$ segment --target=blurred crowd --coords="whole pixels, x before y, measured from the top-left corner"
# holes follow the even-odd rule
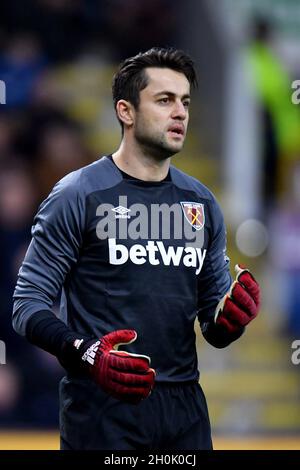
[[[267,261],[273,274],[273,287],[271,294],[273,301],[269,305],[271,310],[279,311],[282,315],[281,324],[281,331],[291,338],[300,338],[300,180],[300,106],[295,105],[292,101],[292,83],[300,74],[300,62],[296,63],[294,69],[288,69],[284,63],[284,59],[276,49],[276,29],[267,18],[259,17],[253,22],[252,39],[248,51],[249,64],[251,68],[254,86],[259,106],[259,116],[261,127],[261,150],[262,186],[261,217],[269,230],[269,248]]]
[[[40,203],[47,195],[58,180],[71,171],[91,162],[116,145],[120,133],[109,94],[111,79],[116,63],[128,56],[155,45],[169,45],[174,37],[176,0],[154,0],[145,3],[138,0],[29,0],[25,2],[11,0],[0,3],[0,78],[6,84],[6,105],[0,105],[0,240],[1,252],[0,275],[0,339],[6,343],[6,365],[0,365],[0,422],[2,427],[56,427],[58,423],[58,381],[64,372],[54,357],[31,345],[11,329],[12,296],[18,270],[30,240],[30,233],[33,217]]]

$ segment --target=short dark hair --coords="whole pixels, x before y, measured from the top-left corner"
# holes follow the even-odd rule
[[[193,61],[184,51],[173,48],[164,48],[154,47],[147,51],[141,52],[135,56],[126,59],[122,62],[113,78],[112,87],[112,92],[115,109],[118,101],[122,99],[129,101],[135,108],[138,108],[140,96],[140,91],[144,89],[148,84],[148,78],[144,70],[145,68],[152,67],[168,68],[184,74],[192,87],[197,87],[197,79]]]

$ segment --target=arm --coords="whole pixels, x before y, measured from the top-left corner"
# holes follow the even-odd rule
[[[19,272],[14,294],[13,325],[16,332],[24,336],[26,335],[27,325],[33,315],[43,311],[49,312],[54,316],[51,309],[61,290],[67,276],[78,259],[82,241],[82,234],[84,230],[84,203],[81,199],[77,181],[72,180],[71,174],[56,185],[46,200],[42,203],[34,220],[34,224],[32,228],[32,239]]]
[[[154,370],[149,368],[150,360],[146,356],[132,355],[116,351],[119,343],[126,344],[136,339],[136,332],[128,330],[120,330],[106,335],[99,339],[90,337],[73,331],[61,320],[56,317],[51,309],[67,277],[79,258],[85,222],[85,202],[80,195],[78,184],[73,182],[71,174],[56,185],[47,199],[43,202],[35,219],[32,231],[32,239],[19,273],[14,296],[13,326],[18,333],[25,336],[32,343],[56,356],[62,365],[69,371],[83,370],[108,393],[122,400],[136,403],[149,394],[154,382]]]
[[[198,283],[198,315],[203,335],[208,342],[217,348],[221,348],[225,347],[240,337],[243,333],[247,324],[256,317],[259,307],[259,286],[248,270],[242,270],[238,267],[238,274],[236,280],[232,283],[229,268],[229,260],[226,254],[226,235],[223,217],[220,209],[216,201],[213,201],[213,208],[212,239]]]

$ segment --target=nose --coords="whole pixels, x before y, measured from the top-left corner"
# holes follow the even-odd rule
[[[186,119],[187,115],[187,110],[183,103],[179,100],[174,103],[174,107],[172,111],[172,118],[175,119],[179,119],[183,120]]]

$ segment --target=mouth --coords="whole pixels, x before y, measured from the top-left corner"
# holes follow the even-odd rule
[[[184,128],[182,126],[178,125],[173,125],[175,126],[171,126],[168,130],[168,133],[170,133],[172,137],[177,138],[183,138],[184,136]]]

